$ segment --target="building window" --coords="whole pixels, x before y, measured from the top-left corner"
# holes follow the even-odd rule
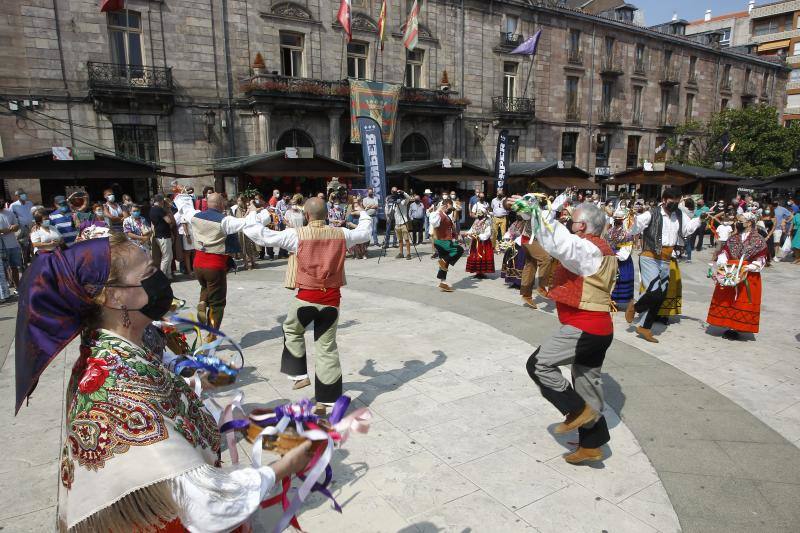
[[[686,95],[685,120],[687,123],[693,119],[693,110],[695,94],[690,93]]]
[[[276,146],[276,150],[281,150],[292,147],[295,148],[314,148],[314,141],[308,134],[301,130],[296,129],[292,129],[283,133],[278,139]]]
[[[673,51],[671,50],[665,50],[664,53],[664,67],[668,69],[671,65],[673,56]]]
[[[611,145],[611,136],[607,134],[598,134],[596,138],[596,154],[595,167],[600,168],[609,167],[609,160]]]
[[[424,57],[424,51],[420,49],[416,49],[412,51],[406,49],[406,64],[405,85],[408,87],[418,88],[423,87],[422,72]]]
[[[725,98],[723,98],[722,100],[721,98],[720,110],[721,112],[727,110],[729,106],[729,100]]]
[[[508,162],[518,162],[519,140],[519,136],[509,136],[507,139],[507,144]]]
[[[800,55],[800,41],[793,43],[792,51],[792,55]]]
[[[643,86],[634,86],[633,89],[633,123],[638,125],[642,125],[643,121],[642,110],[642,106]]]
[[[579,119],[579,78],[574,76],[569,76],[566,80],[566,92],[567,118],[574,120]]]
[[[514,62],[504,62],[503,92],[503,96],[507,99],[513,99],[516,95],[516,82],[517,78],[518,64]]]
[[[575,164],[576,159],[577,150],[578,132],[565,132],[562,134],[561,157],[562,161]]]
[[[602,83],[602,107],[604,111],[610,111],[613,102],[613,98],[614,82],[609,80],[604,80]]]
[[[634,168],[639,166],[639,149],[641,138],[640,136],[630,135],[627,140],[626,165],[626,169]]]
[[[635,48],[634,55],[634,71],[640,73],[644,73],[645,69],[645,46],[642,44],[637,44]]]
[[[368,79],[367,71],[369,47],[367,43],[359,42],[351,42],[347,44],[347,59],[348,77],[359,79]]]
[[[787,31],[792,30],[792,14],[788,14],[766,19],[759,20],[753,23],[753,35],[758,36]]]
[[[287,32],[280,32],[280,43],[281,57],[282,75],[290,77],[303,77],[303,34]]]
[[[791,82],[800,82],[800,69],[794,69],[790,71],[789,80]]]
[[[401,161],[422,161],[430,159],[430,154],[428,142],[422,135],[416,133],[412,133],[405,138],[401,145]]]
[[[581,31],[577,29],[569,29],[568,56],[568,61],[575,63],[578,63],[582,62],[581,51]]]
[[[108,24],[110,36],[112,63],[122,66],[120,75],[126,77],[142,78],[143,74],[143,60],[141,18],[138,12],[126,10],[108,13]]]
[[[765,72],[762,81],[762,96],[764,96],[768,95],[770,76],[769,72]]]
[[[696,82],[696,74],[697,56],[690,56],[689,65],[689,81],[694,82]]]
[[[661,120],[661,124],[667,124],[669,116],[669,111],[670,89],[662,89],[661,94],[660,108]]]
[[[351,6],[354,8],[358,8],[367,9],[368,7],[368,0],[351,0]]]
[[[158,161],[158,148],[157,129],[155,126],[137,125],[114,125],[113,129],[115,148],[116,153],[132,158],[148,161]]]
[[[720,38],[720,45],[724,47],[730,46],[731,34],[731,28],[725,28],[721,30],[722,34]]]
[[[504,26],[503,31],[507,36],[509,40],[513,40],[513,37],[518,34],[519,17],[512,15],[505,15],[504,20]]]
[[[667,137],[657,136],[655,141],[656,145],[656,149],[654,153],[653,160],[655,162],[665,162],[666,160],[668,150],[667,145]]]
[[[726,64],[723,69],[722,82],[722,89],[731,89],[731,64]]]
[[[615,41],[614,37],[607,36],[604,41],[605,53],[605,58],[609,59],[613,58],[615,45]]]

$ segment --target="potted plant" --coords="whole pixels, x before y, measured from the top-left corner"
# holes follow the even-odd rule
[[[259,76],[266,74],[266,66],[262,54],[259,52],[256,54],[252,64],[254,75]]]

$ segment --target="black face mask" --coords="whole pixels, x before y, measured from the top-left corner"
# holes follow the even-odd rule
[[[170,309],[173,301],[173,292],[170,281],[162,271],[158,270],[152,275],[146,278],[142,279],[141,284],[148,296],[148,301],[146,305],[138,310],[147,317],[153,320],[158,320],[162,319]]]
[[[737,223],[736,226],[737,232],[741,233],[744,232],[744,224],[742,223]]]
[[[678,208],[678,204],[674,202],[666,202],[665,205],[665,210],[669,213],[674,213]]]

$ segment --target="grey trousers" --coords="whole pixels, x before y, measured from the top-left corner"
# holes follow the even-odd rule
[[[587,403],[601,414],[604,406],[601,373],[601,368],[607,350],[613,339],[613,334],[605,336],[588,334],[570,325],[562,325],[555,335],[546,340],[530,357],[527,363],[527,370],[530,376],[539,387],[544,397],[564,415],[578,415]],[[608,442],[610,438],[605,418],[602,416],[592,425],[579,428],[579,445],[588,448],[597,448]],[[572,383],[564,378],[558,367],[571,364]]]

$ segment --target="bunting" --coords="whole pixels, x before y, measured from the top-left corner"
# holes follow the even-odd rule
[[[414,2],[405,26],[405,32],[403,38],[403,43],[406,49],[412,51],[416,48],[418,41],[419,10],[418,0],[414,0]]]

